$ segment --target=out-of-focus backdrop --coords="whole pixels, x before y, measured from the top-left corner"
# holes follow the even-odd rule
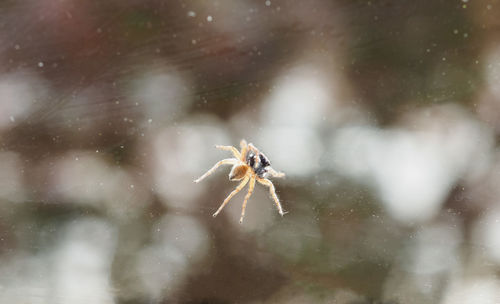
[[[500,127],[500,0],[399,1],[319,1],[240,0],[190,1],[123,0],[117,1],[29,0],[0,2],[0,303],[95,303],[409,303],[500,303],[500,152],[498,142]],[[238,223],[244,192],[237,195],[216,219],[211,215],[236,184],[227,180],[228,166],[196,185],[192,181],[219,160],[231,156],[214,148],[214,144],[237,145],[242,137],[253,143],[268,155],[275,169],[286,172],[286,179],[273,179],[287,214],[281,219],[266,189],[258,185],[249,202],[244,223]]]

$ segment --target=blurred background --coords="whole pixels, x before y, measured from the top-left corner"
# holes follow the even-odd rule
[[[500,303],[500,0],[397,1],[291,0],[138,1],[8,0],[0,2],[0,303],[345,303],[352,304],[375,303]],[[281,219],[265,187],[258,186],[248,205],[245,222],[238,224],[244,192],[237,195],[216,219],[212,214],[236,184],[227,180],[230,167],[224,167],[198,185],[192,182],[219,160],[231,155],[213,148],[215,144],[237,146],[242,137],[255,144],[287,178],[273,180],[287,214]]]

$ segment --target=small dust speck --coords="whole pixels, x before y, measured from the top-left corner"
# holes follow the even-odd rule
[[[213,21],[213,17],[209,15],[208,17],[207,15],[207,20],[208,22],[212,22]]]
[[[38,67],[42,68],[44,65],[44,63],[43,62],[39,62],[38,65]]]

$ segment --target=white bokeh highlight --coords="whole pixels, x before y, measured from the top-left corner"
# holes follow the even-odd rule
[[[215,149],[215,145],[234,145],[239,143],[232,141],[221,123],[210,117],[198,119],[196,123],[185,123],[163,129],[154,135],[152,152],[154,156],[150,165],[154,176],[154,188],[161,198],[163,203],[172,208],[187,210],[199,207],[199,203],[207,200],[199,198],[201,194],[205,193],[211,182],[219,180],[229,183],[227,176],[231,167],[225,166],[220,167],[218,171],[197,185],[193,181],[205,172],[221,159],[234,157],[228,152]]]
[[[46,189],[46,196],[61,202],[92,206],[108,212],[112,216],[124,220],[137,216],[139,212],[147,206],[152,198],[145,183],[127,171],[125,167],[114,166],[99,154],[95,152],[85,151],[70,151],[56,160],[48,159],[45,164],[51,168]]]
[[[452,280],[445,290],[441,304],[454,304],[458,303],[475,304],[497,304],[500,300],[500,283],[497,277],[490,275],[478,275],[476,276],[471,276],[467,277],[457,276]]]
[[[320,138],[317,133],[310,129],[297,127],[269,127],[258,134],[258,139],[255,143],[259,149],[269,157],[272,167],[279,171],[284,171],[287,175],[292,177],[296,176],[301,177],[312,175],[320,169],[320,158],[323,152],[323,146]]]
[[[47,85],[44,81],[28,71],[20,72],[8,74],[4,74],[0,76],[0,130],[13,126],[26,118],[29,114],[33,112],[37,105],[42,103],[48,95],[48,90]]]
[[[413,115],[421,118],[413,119],[414,129],[403,128],[381,129],[369,125],[349,126],[339,130],[332,143],[331,149],[333,157],[331,164],[336,171],[373,187],[391,216],[403,222],[411,223],[425,221],[435,216],[454,185],[465,174],[477,174],[478,166],[484,170],[484,161],[490,159],[488,156],[492,141],[491,135],[478,123],[468,118],[456,107],[444,107],[435,111],[432,123],[426,122],[427,110]]]
[[[111,267],[114,255],[117,237],[115,229],[106,222],[98,219],[79,219],[69,224],[64,231],[64,235],[53,255],[53,271],[51,280],[53,284],[53,298],[57,303],[74,304],[94,303],[99,304],[105,304],[114,303],[114,295],[110,279]]]
[[[24,169],[23,164],[20,157],[17,153],[13,152],[0,152],[0,201],[6,200],[12,202],[21,202],[26,199],[26,186],[24,182]]]
[[[327,83],[325,75],[316,67],[312,65],[297,66],[285,72],[275,83],[272,87],[271,92],[263,102],[262,111],[262,118],[265,124],[280,126],[292,126],[304,128],[317,126],[324,122],[327,118],[331,119],[332,115],[329,115],[329,109],[335,106],[335,101],[330,91],[332,83]]]
[[[477,247],[476,249],[482,253],[482,256],[499,265],[500,265],[500,210],[497,205],[494,210],[489,210],[484,216],[480,217],[475,226],[473,230],[473,237],[474,243]]]
[[[50,267],[49,264],[50,258],[43,254],[33,255],[19,250],[13,255],[9,256],[3,255],[0,260],[0,303],[21,303],[44,304],[49,303],[52,298],[51,284],[47,279]]]
[[[411,262],[405,265],[406,269],[411,272],[421,276],[430,276],[423,280],[422,285],[431,280],[431,276],[445,273],[455,268],[460,265],[460,246],[463,241],[460,229],[462,227],[455,225],[448,225],[440,223],[423,227],[416,232],[416,236],[413,238],[414,242],[409,251],[411,256]]]
[[[327,78],[321,69],[312,64],[303,64],[293,67],[282,74],[276,81],[261,107],[261,124],[254,143],[270,158],[273,166],[278,170],[282,169],[287,175],[304,177],[316,173],[320,168],[320,159],[324,149],[318,130],[324,125],[333,123],[336,118],[332,111],[337,107],[334,96],[333,88],[335,84],[325,82]]]
[[[185,216],[166,215],[155,224],[151,232],[152,236],[152,243],[144,248],[138,253],[136,261],[136,269],[141,283],[148,296],[156,300],[169,296],[183,283],[191,269],[190,267],[200,262],[208,252],[209,246],[208,230],[193,217]]]
[[[168,66],[160,68],[151,68],[136,76],[132,85],[131,97],[133,101],[142,106],[146,118],[161,122],[170,121],[182,116],[191,103],[191,85],[187,76],[181,73],[173,67]]]

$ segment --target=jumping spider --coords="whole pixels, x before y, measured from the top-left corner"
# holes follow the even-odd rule
[[[229,180],[234,181],[242,181],[225,199],[213,216],[216,217],[230,200],[235,195],[244,188],[247,183],[250,182],[248,192],[243,201],[240,223],[242,223],[245,214],[245,210],[247,202],[253,192],[256,180],[263,185],[268,187],[280,215],[283,216],[286,212],[283,211],[275,190],[273,183],[268,178],[269,176],[276,177],[285,177],[284,173],[275,171],[270,165],[269,159],[251,143],[247,144],[245,140],[240,141],[241,152],[232,146],[224,146],[216,145],[215,148],[232,152],[234,158],[224,159],[218,162],[209,170],[194,182],[198,183],[211,174],[221,165],[233,165],[229,175]]]

